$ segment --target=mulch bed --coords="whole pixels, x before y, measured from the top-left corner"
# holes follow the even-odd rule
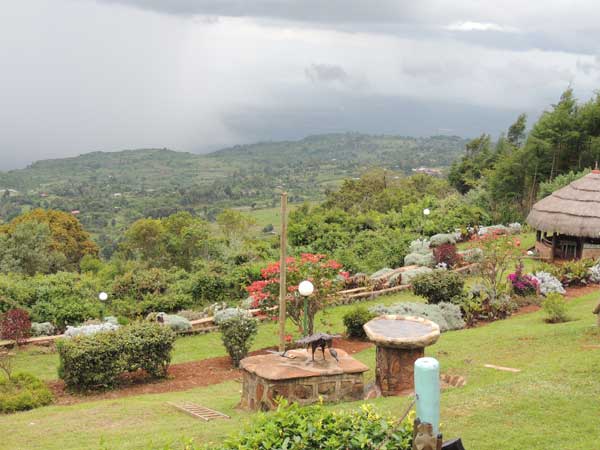
[[[65,386],[62,380],[47,382],[55,396],[55,404],[66,405],[84,402],[109,399],[116,399],[129,396],[180,391],[221,383],[230,380],[241,380],[241,370],[232,368],[231,359],[227,356],[170,365],[168,379],[147,382],[147,378],[142,371],[123,376],[122,383],[118,389],[90,394],[73,394],[65,390]],[[340,338],[334,340],[334,347],[343,349],[349,354],[354,354],[372,346],[371,342],[352,340]],[[254,355],[265,354],[269,348],[250,353]]]

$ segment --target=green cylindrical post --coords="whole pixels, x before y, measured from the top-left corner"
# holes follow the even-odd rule
[[[304,307],[303,314],[303,334],[304,336],[308,336],[308,297],[304,295],[303,306]]]
[[[440,408],[440,370],[439,363],[435,358],[427,357],[416,359],[414,366],[414,376],[416,400],[416,415],[422,422],[431,423],[435,435],[439,434]]]

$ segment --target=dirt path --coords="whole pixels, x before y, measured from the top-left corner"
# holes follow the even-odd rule
[[[142,373],[129,374],[123,378],[123,383],[120,388],[114,390],[86,395],[72,394],[65,390],[64,382],[60,380],[52,381],[48,383],[55,396],[55,404],[65,405],[98,400],[122,398],[129,396],[179,391],[216,384],[230,380],[241,380],[241,370],[231,368],[231,361],[229,357],[218,357],[171,365],[168,379],[148,383]],[[342,339],[334,339],[334,347],[342,349],[350,354],[354,354],[372,346],[370,342]],[[252,352],[250,355],[265,354],[267,349]]]

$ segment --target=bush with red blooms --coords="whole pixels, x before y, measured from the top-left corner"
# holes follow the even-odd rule
[[[446,243],[433,248],[433,254],[437,265],[438,264],[445,264],[449,268],[456,266],[460,261],[460,255],[457,254],[456,246],[454,244]]]
[[[539,284],[538,280],[532,276],[527,274],[523,274],[523,265],[520,260],[518,264],[517,264],[515,272],[508,275],[508,280],[511,282],[514,293],[518,295],[523,297],[535,294],[537,291]]]
[[[314,286],[314,292],[308,298],[308,312],[307,316],[308,330],[311,335],[314,330],[314,318],[317,312],[325,307],[327,303],[334,300],[335,293],[343,287],[345,279],[348,278],[348,273],[341,271],[342,265],[335,260],[327,259],[326,255],[305,253],[298,257],[289,257],[286,261],[287,296],[286,311],[292,322],[300,328],[303,322],[304,310],[304,298],[298,293],[298,286],[302,280],[310,280]],[[271,308],[279,304],[279,287],[280,265],[278,261],[269,265],[261,271],[262,280],[256,281],[246,288],[249,294],[253,299],[253,306],[272,313]]]
[[[30,335],[31,329],[31,323],[28,312],[24,310],[16,308],[8,311],[0,317],[0,334],[3,339],[15,341],[18,345],[22,344]]]

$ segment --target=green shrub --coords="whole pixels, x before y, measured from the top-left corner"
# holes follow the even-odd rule
[[[96,300],[86,299],[74,296],[67,297],[58,297],[41,301],[35,304],[32,309],[32,318],[37,322],[49,322],[53,324],[60,330],[66,329],[67,325],[76,326],[88,320],[99,318],[101,314],[101,309],[102,305]]]
[[[541,305],[547,317],[547,321],[551,323],[558,323],[565,322],[569,320],[567,312],[567,305],[565,300],[559,293],[553,293],[548,295]]]
[[[139,322],[121,328],[117,331],[99,333],[92,335],[58,340],[57,345],[60,360],[59,371],[59,377],[64,380],[68,388],[74,390],[87,390],[114,386],[122,373],[143,369],[152,377],[166,377],[171,358],[171,352],[175,336],[173,332],[167,327],[147,322]]]
[[[454,272],[443,270],[436,270],[432,272],[416,276],[412,281],[412,289],[415,294],[426,298],[428,303],[435,304],[442,302],[457,302],[462,293],[464,285],[464,280],[462,276]]]
[[[223,450],[250,450],[283,449],[295,450],[308,449],[340,449],[351,450],[380,448],[381,443],[385,445],[381,448],[400,450],[410,450],[412,445],[412,416],[408,418],[395,430],[395,418],[377,413],[370,404],[352,410],[336,412],[325,408],[321,405],[302,407],[296,404],[289,405],[282,399],[277,411],[268,415],[264,414],[259,415],[245,432],[239,436],[228,440],[218,447]]]
[[[257,323],[254,318],[248,317],[244,314],[238,314],[220,322],[218,326],[222,334],[222,341],[233,362],[234,367],[238,367],[240,362],[248,353],[251,344],[258,330]]]
[[[28,410],[50,404],[53,400],[53,396],[46,384],[32,375],[24,373],[20,373],[11,377],[11,380],[5,379],[0,380],[0,413],[10,413],[18,411]]]
[[[588,283],[590,276],[589,269],[594,266],[594,261],[590,259],[582,259],[575,261],[565,261],[560,267],[562,277],[559,277],[562,283],[569,286],[576,285],[583,285]]]
[[[376,315],[363,306],[358,306],[353,309],[344,315],[343,320],[347,333],[349,337],[365,339],[366,336],[363,325],[375,317]]]

